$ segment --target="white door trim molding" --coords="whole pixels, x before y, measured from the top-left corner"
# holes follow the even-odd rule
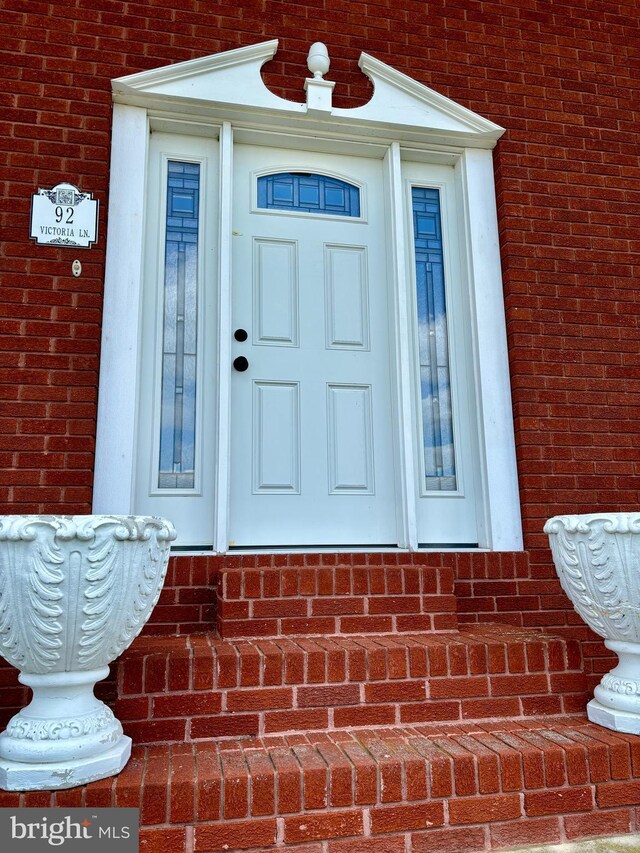
[[[221,176],[231,175],[232,127],[243,141],[254,132],[265,139],[287,134],[287,144],[304,148],[352,146],[361,150],[388,148],[386,169],[394,235],[405,229],[395,198],[404,149],[409,159],[454,165],[465,233],[469,304],[474,338],[472,344],[476,386],[478,450],[481,472],[480,547],[495,550],[521,550],[522,538],[491,151],[504,129],[363,53],[359,65],[374,83],[374,94],[368,104],[350,110],[329,107],[322,111],[277,97],[265,87],[259,69],[276,53],[276,40],[113,80],[114,108],[108,236],[94,490],[94,513],[133,513],[137,401],[140,381],[139,346],[143,271],[144,208],[149,127],[220,138]],[[232,190],[229,177],[220,181],[219,324],[228,323],[230,280],[229,251]],[[213,546],[219,551],[226,550],[226,499],[230,472],[219,462],[217,473],[216,537]],[[415,520],[405,506],[399,536],[401,548],[416,548]],[[219,460],[229,442],[228,409],[218,413]],[[221,357],[217,372],[224,391],[230,357],[221,335]],[[397,257],[391,263],[393,280],[401,279],[407,261]],[[408,432],[400,413],[407,407],[400,388],[397,399],[400,435]],[[406,475],[412,466],[404,464],[403,493],[412,489]],[[395,355],[402,362],[407,355],[399,340]],[[404,310],[395,294],[396,312]]]
[[[388,243],[388,257],[389,279],[393,287],[393,319],[390,343],[395,359],[395,373],[399,380],[395,389],[394,416],[398,494],[397,507],[398,517],[397,521],[399,545],[410,550],[416,550],[418,546],[418,537],[415,496],[417,488],[413,461],[415,457],[415,436],[413,425],[410,360],[411,352],[408,337],[398,332],[408,327],[407,318],[409,313],[406,282],[408,276],[406,247],[407,243],[404,201],[402,190],[401,155],[399,143],[394,142],[389,147],[384,160],[387,197],[390,203],[390,237]]]
[[[218,321],[219,361],[217,374],[219,391],[217,412],[218,428],[216,437],[218,446],[216,473],[215,539],[214,548],[219,553],[226,551],[228,544],[228,515],[230,484],[230,433],[231,391],[230,382],[232,357],[230,332],[232,324],[232,216],[233,194],[233,131],[229,122],[224,122],[220,132],[220,166],[219,243],[219,276]]]
[[[93,511],[102,515],[102,508],[121,507],[124,514],[132,514],[135,469],[136,431],[136,415],[139,383],[144,380],[138,369],[143,273],[144,219],[148,141],[148,119],[146,110],[139,107],[115,104],[113,113],[108,228],[99,383],[96,447],[93,494]]]
[[[490,543],[491,550],[519,550],[523,548],[510,380],[508,365],[508,351],[501,272],[492,152],[466,149],[458,163],[465,215],[470,303],[474,315],[471,326],[477,336],[474,348],[474,363],[476,371],[478,434],[481,441],[480,464],[484,467],[480,479],[483,498],[480,502],[478,517],[484,540]]]

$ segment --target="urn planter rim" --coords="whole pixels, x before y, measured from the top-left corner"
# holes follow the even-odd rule
[[[125,541],[133,541],[149,538],[151,528],[155,529],[158,540],[172,541],[177,537],[173,524],[166,519],[157,516],[113,514],[88,514],[84,515],[62,514],[8,514],[0,516],[0,541],[32,540],[36,538],[38,529],[47,528],[53,531],[54,538],[64,540],[74,539],[89,540],[95,538],[97,529],[112,526],[115,539]]]
[[[543,528],[545,533],[550,534],[558,533],[561,529],[569,533],[587,533],[595,528],[600,528],[609,533],[617,533],[640,534],[640,511],[627,511],[625,512],[597,512],[581,514],[563,514],[554,516],[548,519]]]

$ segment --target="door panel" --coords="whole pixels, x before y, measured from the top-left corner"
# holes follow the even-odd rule
[[[253,494],[300,494],[300,472],[301,468],[300,451],[301,444],[300,429],[300,393],[299,384],[295,382],[264,382],[254,381],[252,418],[253,428]]]
[[[298,271],[297,242],[288,240],[269,240],[254,238],[253,290],[254,296],[253,316],[254,342],[258,344],[298,347],[299,334],[298,300]]]
[[[329,490],[330,494],[375,494],[374,479],[375,462],[373,454],[373,431],[371,397],[371,385],[355,386],[329,384],[327,390]]]
[[[352,247],[344,245],[325,245],[324,267],[325,271],[325,315],[327,335],[326,348],[355,349],[368,350],[370,338],[369,319],[369,283],[366,247]]]
[[[246,356],[250,369],[232,374],[230,546],[274,546],[396,544],[396,523],[389,368],[389,332],[381,164],[377,161],[237,145],[234,155],[233,325],[249,330],[248,341],[233,343],[233,356]],[[257,192],[258,174],[292,172],[293,178],[269,181],[270,191],[292,205],[290,210],[259,208],[268,191]],[[323,181],[319,195],[307,172],[337,175],[361,190],[344,189],[339,181]],[[357,216],[341,216],[343,210],[356,211]]]

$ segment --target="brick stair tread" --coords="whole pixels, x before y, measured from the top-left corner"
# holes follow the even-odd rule
[[[577,642],[511,626],[490,624],[447,634],[424,634],[397,636],[376,635],[238,640],[222,640],[210,633],[175,637],[153,636],[140,637],[119,663],[116,712],[135,743],[150,743],[284,732],[504,717],[522,717],[574,712],[584,707],[586,695],[579,648]]]
[[[603,729],[588,722],[584,714],[553,718],[376,728],[357,732],[331,731],[249,739],[135,747],[132,759],[120,776],[66,791],[22,794],[0,792],[0,807],[33,806],[140,807],[144,853],[176,849],[200,851],[274,849],[299,844],[315,845],[330,839],[329,853],[340,853],[340,841],[362,844],[354,849],[385,853],[404,850],[403,833],[411,833],[420,840],[415,850],[485,850],[490,832],[492,849],[534,841],[547,841],[631,831],[633,809],[640,800],[640,738]],[[456,834],[464,830],[465,846],[456,846]],[[299,853],[321,853],[318,847]]]
[[[314,653],[326,655],[333,653],[350,654],[375,650],[392,657],[417,655],[423,648],[430,664],[439,668],[434,674],[471,674],[474,667],[481,671],[500,671],[507,666],[514,673],[527,672],[532,661],[523,659],[522,644],[553,645],[552,658],[545,667],[555,672],[580,665],[579,643],[535,629],[525,629],[506,624],[488,623],[480,625],[470,624],[454,631],[437,633],[418,633],[392,635],[376,633],[299,637],[247,638],[222,639],[213,632],[200,632],[175,636],[163,634],[148,634],[138,637],[123,656],[124,660],[153,656],[171,655],[174,660],[182,657],[203,659],[209,657],[219,659],[230,656],[242,667],[243,662],[247,662],[246,683],[257,684],[266,677],[267,661],[274,657],[284,658],[288,652],[299,652],[306,657]],[[506,660],[483,658],[482,651],[488,648],[505,650]],[[543,668],[539,664],[532,667],[536,670]]]

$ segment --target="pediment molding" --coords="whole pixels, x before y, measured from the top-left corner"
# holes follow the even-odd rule
[[[112,83],[113,99],[117,102],[163,112],[185,113],[222,120],[242,116],[245,122],[249,115],[259,124],[269,121],[290,126],[293,118],[312,129],[321,125],[325,132],[350,132],[357,136],[372,135],[378,137],[401,138],[438,144],[492,148],[505,130],[499,126],[366,53],[361,54],[359,66],[372,82],[374,91],[370,100],[362,106],[350,109],[330,107],[323,114],[309,108],[306,102],[298,103],[277,96],[265,86],[261,73],[262,66],[275,56],[279,42],[275,39],[269,41],[114,79]]]
[[[372,98],[363,106],[349,110],[334,110],[337,115],[348,114],[353,118],[386,123],[392,121],[400,124],[432,130],[439,130],[490,137],[496,140],[505,132],[503,128],[422,84],[403,73],[363,52],[359,60],[359,66],[372,82],[374,90]]]

